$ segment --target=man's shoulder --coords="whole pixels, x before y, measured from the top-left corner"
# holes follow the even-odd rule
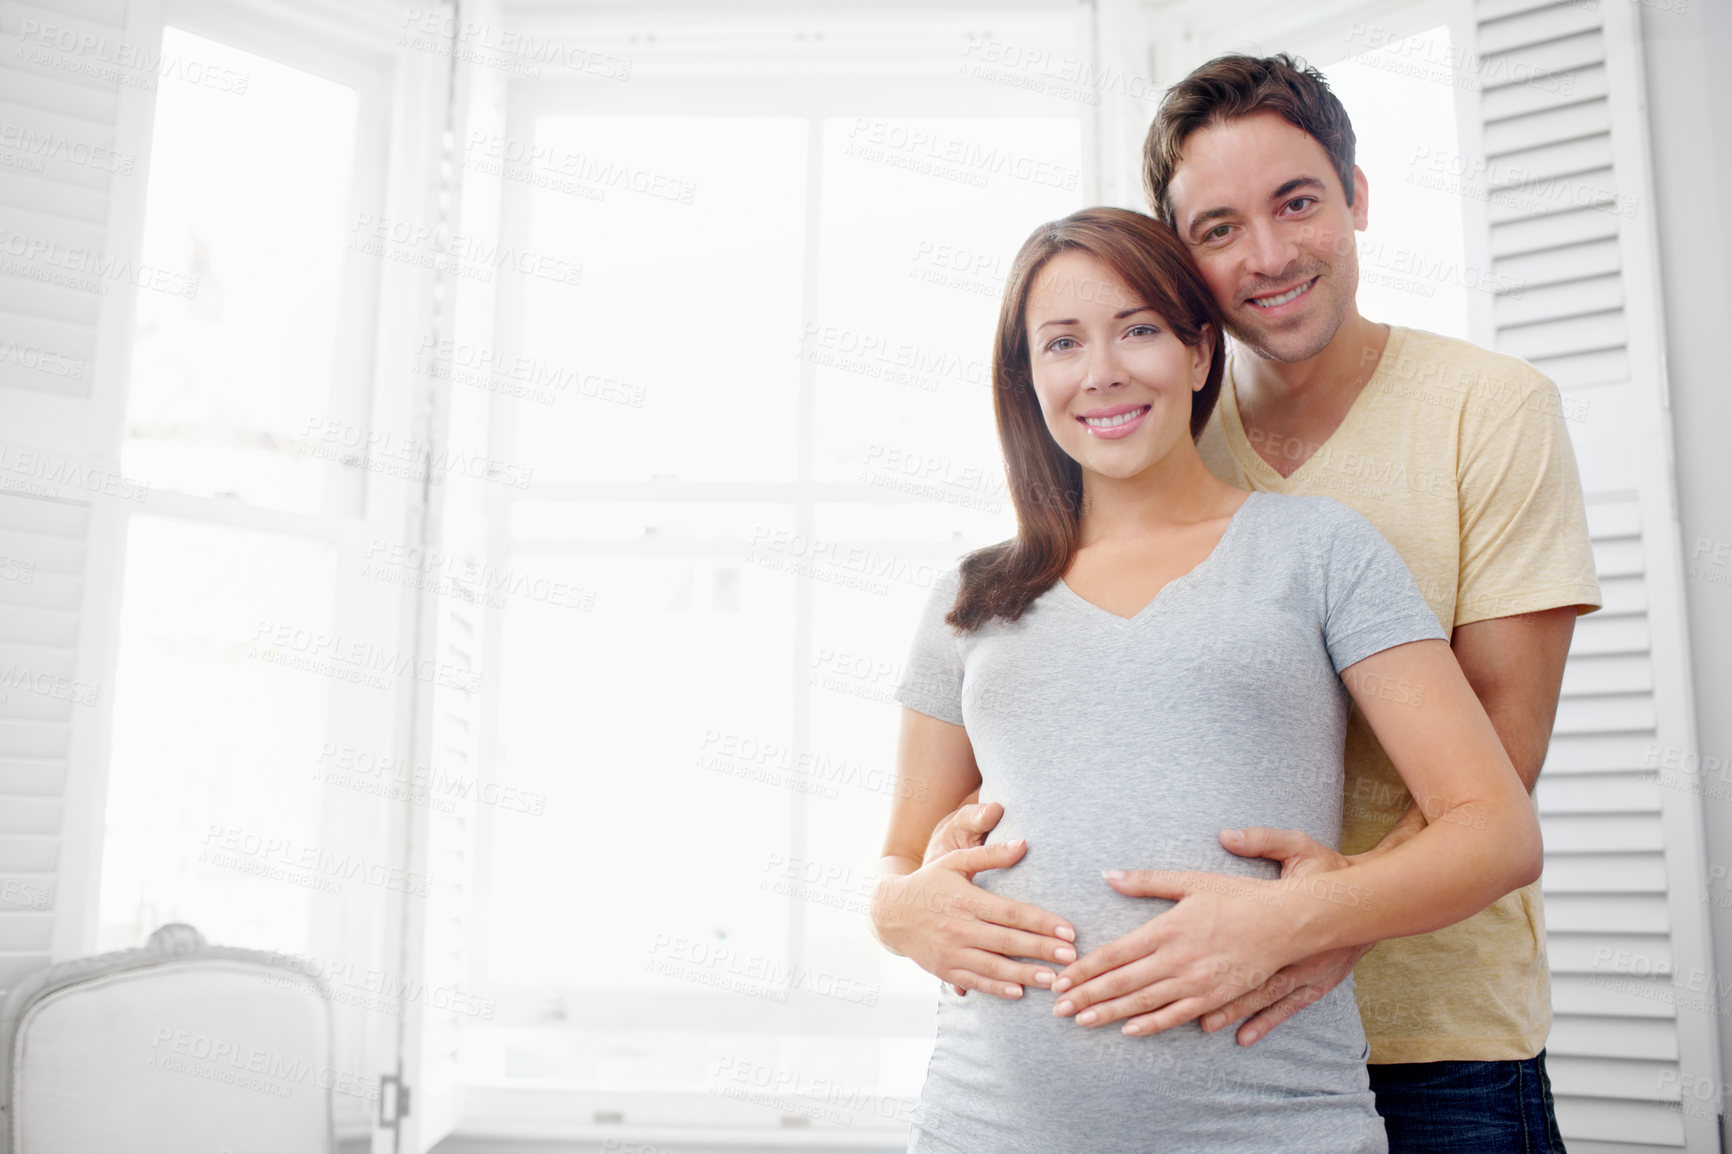
[[[1556,386],[1544,373],[1518,357],[1488,349],[1463,339],[1391,324],[1390,345],[1377,374],[1392,386],[1437,387],[1486,404],[1518,402],[1538,391],[1555,391]]]

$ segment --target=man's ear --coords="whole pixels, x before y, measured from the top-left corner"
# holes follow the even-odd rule
[[[1359,231],[1368,229],[1368,184],[1362,169],[1356,164],[1353,170],[1354,192],[1352,210],[1355,229]]]

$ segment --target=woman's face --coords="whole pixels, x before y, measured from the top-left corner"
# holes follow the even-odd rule
[[[1181,441],[1189,443],[1192,393],[1205,383],[1210,365],[1210,341],[1187,348],[1160,317],[1104,262],[1080,250],[1065,250],[1047,262],[1032,281],[1025,309],[1033,385],[1049,430],[1057,444],[1085,470],[1118,479],[1134,477],[1165,458]]]

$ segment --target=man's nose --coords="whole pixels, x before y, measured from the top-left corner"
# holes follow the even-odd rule
[[[1277,280],[1290,271],[1297,262],[1299,254],[1298,238],[1293,230],[1277,227],[1271,223],[1250,229],[1251,251],[1251,262],[1246,272],[1271,280]]]

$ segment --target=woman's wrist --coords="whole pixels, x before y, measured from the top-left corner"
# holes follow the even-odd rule
[[[920,862],[903,855],[887,855],[879,860],[878,878],[869,901],[869,924],[874,937],[886,950],[898,956],[907,955],[890,942],[885,935],[886,928],[895,929],[896,921],[886,916],[905,900],[897,891],[908,875],[920,868]]]
[[[1351,934],[1348,924],[1352,911],[1368,897],[1355,883],[1350,866],[1286,879],[1281,883],[1289,889],[1286,903],[1291,911],[1289,937],[1302,957],[1309,957],[1353,943],[1343,940]]]

